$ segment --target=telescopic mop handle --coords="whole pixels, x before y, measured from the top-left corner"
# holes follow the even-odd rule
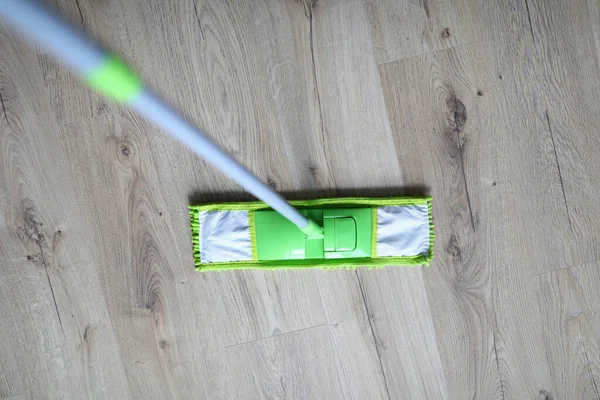
[[[131,106],[141,114],[180,141],[251,193],[296,225],[310,238],[322,237],[322,228],[299,212],[277,193],[234,159],[201,131],[193,126],[157,96],[144,86],[135,73],[122,61],[110,53],[102,49],[75,28],[41,4],[34,0],[0,0],[0,16],[13,28],[27,38],[40,44],[46,52],[59,59],[78,72],[92,86],[108,97]]]

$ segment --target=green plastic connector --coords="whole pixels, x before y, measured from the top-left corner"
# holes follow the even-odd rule
[[[103,65],[94,71],[88,74],[87,79],[90,86],[91,86],[106,96],[111,98],[121,103],[127,103],[136,97],[142,90],[143,86],[141,81],[135,72],[124,62],[114,55],[109,55]]]
[[[307,239],[323,239],[324,237],[324,232],[323,228],[313,221],[314,220],[309,219],[309,223],[307,227],[299,229],[306,235]]]
[[[324,258],[359,258],[371,256],[372,224],[372,210],[369,208],[350,208],[346,209],[323,209],[324,235]]]
[[[301,229],[275,211],[269,210],[259,210],[254,212],[257,257],[259,261],[273,260],[316,259],[352,258],[357,259],[371,256],[372,236],[372,210],[369,206],[361,208],[323,209],[316,208],[300,210],[310,221],[308,227]]]

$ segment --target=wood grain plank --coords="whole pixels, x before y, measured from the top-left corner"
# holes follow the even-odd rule
[[[26,400],[28,398],[26,394],[20,394],[18,395],[17,395],[5,398],[7,400]]]
[[[599,398],[598,241],[598,137],[599,51],[598,5],[594,2],[442,0],[415,1],[221,2],[210,0],[180,1],[50,0],[67,17],[126,58],[156,90],[272,186],[293,196],[433,194],[437,256],[430,268],[345,271],[243,271],[204,275],[193,271],[187,205],[192,202],[250,199],[235,184],[131,112],[106,103],[81,85],[73,75],[0,28],[0,397],[17,398],[441,398]]]
[[[502,218],[495,220],[501,211],[487,205],[494,200],[495,162],[484,145],[491,133],[480,127],[483,122],[482,112],[493,98],[493,89],[487,79],[485,61],[476,45],[470,45],[380,66],[400,163],[412,184],[430,185],[429,190],[435,199],[434,216],[436,227],[436,258],[431,268],[424,271],[424,289],[428,296],[447,388],[439,384],[432,387],[450,398],[473,397],[502,397],[502,379],[494,349],[497,329],[492,298],[491,271],[486,256],[501,250],[489,247],[489,240],[485,234],[497,222],[502,228]],[[387,327],[382,323],[381,331],[388,337],[393,337],[394,325]],[[389,284],[392,288],[401,284],[400,276],[390,275]],[[436,372],[435,358],[428,360]],[[485,96],[477,96],[477,90],[485,91]],[[485,214],[489,209],[492,214],[489,218]],[[502,245],[502,236],[496,243]]]
[[[401,183],[401,175],[392,146],[392,139],[380,81],[369,33],[367,12],[361,2],[322,2],[307,2],[304,7],[308,28],[316,103],[320,123],[313,134],[322,138],[322,152],[327,164],[326,172],[331,176],[323,184],[333,184],[335,188],[343,188],[343,195],[358,195],[367,192],[382,194],[396,193]],[[353,398],[390,398],[390,392],[369,318],[358,276],[352,271],[338,271],[319,274],[319,286],[332,337],[341,361],[341,371],[349,383]],[[311,169],[315,164],[300,157],[301,170]]]
[[[596,48],[596,58],[600,63],[600,4],[592,0],[587,1],[589,20]]]
[[[323,115],[327,137],[336,140],[358,144],[365,153],[360,164],[367,162],[366,169],[359,171],[346,171],[347,177],[353,177],[351,185],[361,181],[367,187],[398,187],[401,183],[408,184],[401,178],[405,170],[400,171],[396,154],[389,150],[391,135],[383,102],[379,101],[382,92],[380,80],[373,78],[371,83],[363,81],[374,75],[375,58],[368,44],[369,39],[366,9],[360,4],[351,4],[344,6],[319,3],[312,8],[315,37],[318,82],[324,111]],[[362,274],[356,276],[359,296],[354,295],[347,300],[351,305],[362,300],[364,309],[353,310],[357,315],[356,319],[364,337],[338,333],[339,342],[347,341],[345,345],[360,346],[363,359],[369,360],[369,370],[382,376],[377,380],[382,382],[386,391],[380,395],[391,397],[440,395],[444,398],[446,390],[437,351],[431,349],[434,358],[412,359],[413,363],[397,363],[397,355],[405,350],[401,341],[397,341],[395,337],[411,337],[416,345],[424,337],[431,337],[432,329],[421,337],[414,331],[397,332],[396,324],[383,318],[380,326],[374,319],[376,315],[388,315],[389,310],[380,296],[383,287],[391,289],[397,281],[385,283],[389,276]],[[386,147],[385,151],[378,149],[376,158],[372,158],[365,141]],[[329,298],[334,283],[320,282],[323,299]],[[337,306],[327,311],[336,318],[343,318],[340,312],[345,307]],[[348,89],[346,79],[351,82],[360,82],[360,86]],[[365,126],[361,132],[350,130],[358,124]],[[437,384],[423,385],[422,381],[437,380]],[[370,165],[375,159],[379,160],[386,165]],[[351,31],[339,29],[344,26],[352,27]],[[355,150],[344,149],[343,153],[348,154]],[[384,169],[390,178],[380,175]],[[348,323],[342,323],[342,326],[353,327]],[[423,314],[424,322],[430,316]],[[336,176],[335,183],[340,185]],[[337,127],[345,127],[343,131]]]
[[[511,137],[515,144],[514,148],[522,158],[530,158],[529,162],[510,160],[511,168],[507,171],[515,182],[522,182],[526,175],[527,190],[518,187],[514,194],[521,204],[517,205],[521,227],[514,231],[526,232],[528,252],[523,248],[518,252],[526,256],[505,264],[496,276],[494,300],[499,330],[499,355],[506,387],[512,392],[529,396],[550,397],[557,391],[552,369],[545,356],[546,351],[539,343],[544,343],[546,334],[536,321],[543,319],[543,315],[533,310],[537,302],[530,295],[535,289],[528,280],[522,279],[523,272],[530,274],[572,265],[586,259],[590,252],[582,249],[580,234],[573,229],[570,213],[569,198],[565,196],[564,167],[552,121],[547,114],[548,102],[552,103],[553,80],[548,78],[545,64],[559,62],[564,59],[552,50],[546,53],[537,49],[540,41],[548,40],[552,42],[554,36],[564,39],[575,37],[585,38],[589,33],[585,24],[575,29],[578,33],[574,34],[572,27],[559,28],[561,20],[555,19],[551,24],[553,32],[545,35],[536,29],[538,16],[535,3],[524,1],[511,4],[483,3],[482,14],[485,18],[486,35],[502,46],[486,47],[485,55],[491,64],[497,66],[497,73],[503,74],[502,84],[507,94],[512,93],[512,103],[517,99],[526,99],[517,112],[509,114],[506,120],[520,132],[518,137]],[[568,21],[586,21],[579,12],[581,6],[575,4]],[[540,199],[539,205],[530,204],[523,208],[528,198]],[[558,11],[553,18],[561,13],[559,4],[552,4],[549,9]],[[510,243],[505,254],[511,254],[518,244]],[[578,110],[572,117],[588,115],[586,111]],[[563,61],[568,65],[573,56],[567,54]],[[563,87],[563,94],[569,95],[573,90]],[[527,165],[526,173],[514,174]],[[595,228],[590,227],[586,233],[594,235]],[[530,365],[537,365],[536,372],[531,371]],[[521,115],[522,123],[512,116]],[[536,175],[536,183],[528,179]],[[547,307],[542,302],[537,307]],[[546,121],[545,128],[539,121]],[[589,82],[592,88],[597,84]],[[539,154],[533,157],[528,154]]]
[[[41,70],[37,66],[35,52],[3,30],[1,45],[0,71],[0,87],[6,113],[0,129],[0,146],[3,156],[0,170],[2,215],[0,227],[6,257],[10,260],[7,268],[2,270],[3,278],[12,283],[10,288],[14,297],[3,304],[10,319],[8,345],[17,351],[18,357],[13,357],[21,378],[24,391],[33,398],[47,397],[120,396],[128,391],[118,351],[113,347],[114,341],[110,322],[85,235],[85,227],[78,223],[85,209],[78,207],[76,195],[67,177],[69,168],[57,133],[58,129],[47,98]]]
[[[187,223],[182,214],[169,212],[169,201],[160,183],[161,178],[168,179],[172,171],[158,177],[147,133],[149,125],[128,112],[125,116],[107,114],[91,121],[65,125],[61,130],[72,171],[77,171],[72,178],[72,184],[79,193],[79,202],[93,205],[101,192],[106,199],[89,211],[84,218],[87,233],[97,245],[92,248],[94,258],[97,262],[97,270],[117,340],[116,348],[122,356],[126,376],[133,396],[152,398],[189,397],[185,388],[208,396],[219,391],[219,375],[208,381],[198,381],[186,366],[192,365],[210,377],[212,369],[219,370],[223,361],[218,348],[211,344],[219,341],[210,332],[211,323],[202,323],[195,304],[204,304],[211,308],[208,291],[199,297],[194,288],[194,273],[176,241],[182,236],[189,241],[189,233],[174,227],[174,220],[183,225]]]
[[[17,290],[19,277],[16,273],[9,274],[8,271],[14,272],[14,268],[7,255],[0,244],[0,267],[3,272],[0,284],[0,300],[4,306],[0,308],[0,337],[4,338],[0,342],[0,398],[8,398],[23,393],[24,389],[23,381],[19,367],[18,359],[21,357],[20,348],[14,339],[16,336],[14,332],[16,326],[20,326],[22,316],[16,309],[16,301],[21,293]]]
[[[111,111],[115,106],[82,83],[81,79],[64,65],[39,50],[38,55],[38,62],[42,71],[44,81],[48,89],[47,92],[54,115],[58,124],[62,124],[102,114]],[[89,2],[78,0],[51,0],[47,4],[66,18],[76,27],[96,39],[104,39],[108,33],[111,37],[108,43],[118,43],[123,41],[120,35],[111,35],[119,32],[115,23],[118,21],[122,22],[122,15],[117,11],[104,15],[102,19],[97,18],[99,9]],[[103,9],[109,11],[108,7]]]
[[[267,88],[268,77],[261,59],[257,57],[257,44],[245,11],[249,7],[244,3],[232,3],[225,7],[219,2],[171,3],[157,2],[156,7],[144,10],[145,1],[124,3],[125,11],[139,16],[137,30],[130,30],[130,38],[138,58],[145,60],[156,60],[142,68],[144,76],[148,76],[150,85],[206,132],[235,157],[260,177],[279,190],[291,189],[291,178],[282,140],[278,131],[272,101]],[[241,190],[213,168],[207,168],[203,161],[197,160],[203,171],[208,174],[201,182],[208,192],[207,183],[215,183],[214,191],[233,192]]]
[[[263,340],[228,347],[226,351],[230,360],[235,379],[230,382],[231,398],[250,399],[278,398],[295,399],[320,398],[348,398],[349,394],[339,372],[339,361],[332,346],[328,326],[322,326],[277,336]],[[250,364],[256,366],[251,370],[246,367]]]
[[[268,89],[270,78],[259,49],[261,31],[253,22],[249,11],[254,8],[245,2],[230,3],[226,8],[219,2],[198,2],[187,5],[177,4],[157,5],[162,12],[149,11],[140,26],[143,32],[131,33],[132,41],[140,44],[138,57],[148,57],[152,54],[165,53],[159,67],[147,71],[161,85],[155,88],[178,106],[239,160],[275,189],[284,191],[293,189],[295,174],[291,174],[278,119],[274,110],[277,100]],[[222,287],[221,306],[230,312],[241,313],[240,317],[223,321],[223,337],[227,345],[266,337],[275,333],[291,331],[321,324],[323,320],[322,314],[314,307],[318,294],[314,273],[309,271],[299,272],[294,280],[280,273],[239,271],[227,279],[214,279]],[[219,196],[205,194],[224,192],[228,199],[240,189],[212,167],[207,167],[203,161],[187,156],[186,163],[181,164],[182,175],[172,177],[181,183],[181,191],[172,193],[183,206],[182,200],[194,192],[192,201],[219,200]],[[305,293],[307,308],[299,307],[288,300],[299,291]],[[171,168],[172,158],[154,157],[160,165],[160,177]],[[158,138],[158,142],[180,153],[188,151],[176,149],[171,139]],[[152,21],[165,29],[157,34],[147,24]],[[190,169],[198,172],[196,182],[187,182]],[[148,35],[157,37],[155,41],[147,42]],[[180,26],[181,32],[173,31],[172,25]]]
[[[327,319],[333,344],[340,361],[340,373],[344,376],[348,386],[348,397],[358,399],[389,399],[390,395],[383,369],[379,351],[373,332],[360,283],[356,271],[337,270],[339,271],[321,271],[317,274],[323,305]]]
[[[215,300],[229,318],[223,320],[217,325],[223,344],[227,346],[259,339],[324,324],[325,318],[323,313],[316,280],[312,271],[298,271],[292,274],[276,271],[270,272],[254,271],[249,273],[237,272],[226,278],[218,277],[215,281],[219,286],[219,298]]]
[[[323,323],[316,283],[312,271],[300,272],[293,277],[277,272],[250,271],[228,274],[198,274],[191,268],[189,231],[177,227],[189,225],[188,217],[178,211],[171,212],[171,204],[179,203],[185,211],[186,198],[185,193],[164,190],[161,184],[172,179],[177,172],[154,162],[160,156],[152,150],[152,138],[146,134],[153,129],[135,116],[128,114],[102,116],[86,124],[66,124],[64,135],[71,139],[81,137],[81,141],[67,140],[72,169],[79,172],[73,183],[78,188],[84,202],[93,203],[99,191],[110,199],[89,213],[89,226],[94,226],[96,240],[102,244],[95,256],[101,266],[98,272],[107,298],[116,299],[109,306],[132,391],[141,396],[188,396],[181,389],[195,387],[194,393],[205,393],[208,397],[220,395],[227,375],[217,373],[223,370],[222,346],[258,339]],[[196,381],[194,370],[187,369],[185,365],[193,365],[214,377],[209,381]],[[303,302],[296,301],[300,297],[306,297]]]
[[[378,271],[359,272],[369,321],[374,335],[390,398],[448,398],[446,382],[437,343],[438,339],[433,324],[431,311],[428,302],[422,270],[407,268],[389,269]],[[394,306],[390,307],[390,300],[394,300]]]
[[[304,196],[317,192],[331,194],[335,184],[355,192],[352,187],[385,187],[397,182],[398,173],[394,156],[386,145],[390,138],[375,62],[369,41],[365,10],[359,2],[343,5],[333,2],[313,2],[277,4],[270,3],[253,11],[255,24],[263,28],[259,41],[265,64],[271,75],[269,82],[281,129],[296,179],[303,183]],[[342,360],[340,369],[350,385],[353,398],[389,398],[374,340],[364,309],[363,299],[355,273],[341,272],[319,273],[318,280],[325,311],[337,352]],[[340,166],[355,165],[341,154],[357,154],[361,151],[372,151],[372,147],[364,149],[373,139],[377,156],[366,160],[390,161],[382,172],[387,176],[370,176],[366,180],[367,172],[382,171],[375,165],[349,174],[341,171]],[[349,87],[347,83],[359,78],[363,86]],[[344,184],[338,185],[337,176],[346,176]],[[370,126],[363,131],[357,130],[358,126]],[[265,35],[273,29],[276,35]],[[348,57],[355,59],[347,62]]]
[[[444,108],[444,98],[456,96],[462,104],[450,119],[450,126],[456,130],[456,117],[465,120],[457,135],[444,145],[439,138],[425,149],[417,145],[399,153],[403,159],[414,159],[413,153],[436,164],[445,157],[439,151],[447,151],[452,168],[444,168],[421,161],[426,181],[441,182],[434,187],[448,185],[450,199],[442,202],[442,216],[455,215],[455,220],[447,227],[436,224],[438,243],[446,243],[442,256],[455,265],[468,263],[479,269],[478,264],[489,265],[489,271],[482,270],[478,275],[468,274],[470,283],[486,292],[483,312],[491,315],[491,329],[495,334],[489,337],[494,349],[493,360],[505,356],[506,341],[512,341],[510,324],[498,326],[495,319],[507,317],[510,322],[526,323],[526,329],[533,330],[527,319],[535,316],[526,312],[498,314],[496,308],[513,304],[523,311],[514,298],[520,294],[513,288],[523,271],[521,267],[500,273],[491,255],[501,255],[510,264],[507,257],[520,265],[526,258],[530,273],[559,264],[566,263],[571,254],[561,235],[568,231],[568,221],[561,205],[560,176],[553,157],[551,135],[531,135],[535,131],[549,133],[544,126],[544,110],[540,105],[540,95],[543,85],[537,59],[530,57],[531,41],[512,42],[512,34],[509,30],[504,37],[429,56],[424,60],[405,61],[409,69],[396,70],[389,82],[400,81],[401,77],[414,76],[415,83],[392,86],[388,92],[388,108],[398,132],[408,129],[423,132],[427,137],[446,132],[446,117],[442,115],[436,119],[431,113]],[[526,390],[524,385],[504,381],[512,376],[518,381],[529,374],[514,360],[499,374],[501,389],[512,384],[519,390]],[[395,93],[402,93],[409,98],[431,98],[430,103],[411,104]],[[402,134],[398,143],[399,148],[416,142]],[[499,286],[490,286],[489,274],[498,272]],[[516,231],[529,237],[525,246],[517,240]],[[558,236],[544,234],[547,230],[561,231]],[[515,60],[525,61],[528,68],[518,67]],[[531,198],[532,196],[545,199],[542,205]],[[520,358],[518,347],[508,350]],[[538,360],[539,354],[534,351],[530,358]],[[539,374],[542,382],[547,382],[547,375]],[[523,217],[514,219],[510,217],[515,212]],[[389,73],[390,67],[381,69],[384,74]],[[461,275],[470,270],[460,267]],[[504,367],[500,359],[495,368]],[[515,109],[515,101],[523,101]],[[456,232],[461,223],[465,228]],[[442,87],[440,95],[435,87]],[[410,174],[419,177],[420,172]]]
[[[478,40],[478,16],[471,0],[448,1],[444,0],[413,0],[400,2],[391,0],[365,0],[366,8],[368,12],[370,29],[376,60],[380,64],[457,46]]]
[[[532,51],[533,37],[514,37],[515,24],[504,25],[506,20],[520,21],[516,26],[528,29],[527,14],[518,14],[519,10],[485,5],[489,40],[428,56],[423,60],[406,60],[401,68],[394,65],[381,66],[388,108],[396,132],[421,129],[425,137],[433,137],[430,132],[444,132],[444,117],[432,118],[431,113],[443,108],[434,87],[453,84],[457,98],[464,104],[465,120],[460,135],[444,146],[439,139],[425,149],[402,133],[398,144],[414,146],[398,154],[409,160],[417,153],[422,160],[424,155],[435,164],[444,158],[443,153],[434,154],[448,145],[450,159],[457,158],[449,169],[421,162],[425,181],[440,181],[433,188],[436,199],[451,196],[440,205],[446,209],[436,219],[437,242],[448,243],[437,252],[437,261],[454,265],[455,272],[443,272],[446,267],[428,270],[427,280],[434,319],[438,332],[467,329],[461,336],[488,343],[478,349],[472,359],[462,358],[468,369],[444,367],[450,392],[458,396],[464,386],[455,384],[463,379],[469,388],[502,397],[518,395],[539,396],[536,386],[550,392],[553,382],[543,349],[536,340],[543,336],[536,322],[541,317],[535,308],[538,303],[530,297],[532,286],[523,281],[525,275],[555,268],[577,259],[562,196],[561,178],[554,154],[551,133],[545,125],[544,76],[540,60]],[[447,362],[456,365],[456,348],[438,335],[442,358],[447,351],[453,353]],[[469,297],[477,293],[482,307],[458,325],[456,318],[477,303]],[[396,93],[402,93],[410,99],[431,98],[431,103],[410,104]],[[446,196],[436,190],[456,181],[458,190],[450,190]],[[403,85],[393,84],[414,75],[414,82]],[[452,214],[455,220],[446,227],[443,219]],[[448,305],[465,303],[453,312],[447,310]],[[473,326],[471,321],[481,321],[486,314],[487,323]],[[450,119],[454,127],[460,112]],[[461,191],[465,193],[462,201],[455,201]],[[417,171],[409,174],[417,179],[422,175]],[[530,371],[530,365],[539,365],[535,372]],[[462,224],[465,228],[460,233],[456,231]],[[487,367],[479,364],[487,358]],[[464,185],[457,177],[463,175]],[[527,238],[525,244],[518,238]]]
[[[600,106],[596,100],[600,94],[600,66],[597,54],[593,24],[590,23],[588,3],[584,1],[575,1],[567,5],[560,2],[542,2],[530,1],[530,8],[535,50],[539,57],[541,70],[545,85],[546,122],[550,133],[557,166],[560,172],[560,187],[569,224],[569,230],[567,238],[570,254],[568,265],[576,265],[600,259],[600,250],[596,245],[600,239],[600,228],[593,222],[600,209],[597,199],[600,192],[600,188],[596,154],[600,151],[600,139],[592,133],[600,130]]]
[[[315,19],[313,2],[295,2],[265,1],[254,2],[247,12],[253,18],[248,22],[253,23],[257,46],[257,56],[262,59],[265,70],[269,78],[268,85],[276,115],[278,126],[284,144],[295,192],[300,190],[299,196],[314,196],[320,191],[325,192],[333,187],[333,183],[328,160],[325,155],[322,110],[320,95],[316,72],[315,53]]]
[[[501,46],[487,47],[486,56],[504,78],[502,84],[508,93],[523,93],[528,100],[530,112],[507,115],[505,121],[518,120],[512,115],[519,115],[521,120],[518,124],[520,133],[513,138],[516,149],[526,161],[517,161],[523,166],[512,170],[534,171],[514,177],[520,182],[527,182],[527,189],[518,191],[523,212],[535,215],[533,224],[522,218],[522,231],[540,228],[538,232],[557,232],[553,235],[541,234],[530,234],[530,249],[532,274],[554,269],[557,264],[567,266],[598,259],[595,252],[589,253],[583,248],[590,248],[586,240],[597,237],[596,226],[586,226],[584,221],[588,208],[579,203],[580,198],[584,201],[598,189],[591,181],[586,188],[578,187],[575,181],[580,182],[581,171],[586,169],[587,150],[598,146],[592,136],[578,133],[596,129],[594,102],[584,101],[598,90],[597,76],[598,62],[589,56],[589,51],[593,51],[593,36],[582,2],[574,3],[571,11],[565,11],[567,7],[557,3],[553,5],[525,1],[512,4],[483,3],[479,6],[485,21],[485,35]],[[581,101],[581,106],[570,107],[571,103]],[[544,199],[540,204],[533,204],[533,199]],[[579,66],[587,63],[586,67],[579,73]],[[569,132],[568,138],[562,136],[563,132]],[[576,93],[575,98],[571,98],[571,93]],[[535,182],[529,179],[536,175]],[[588,258],[584,254],[593,254]]]
[[[312,6],[313,42],[316,70],[316,80],[319,90],[318,94],[322,108],[323,129],[322,133],[325,137],[324,149],[326,156],[330,161],[330,170],[336,187],[348,189],[348,194],[359,193],[358,188],[365,190],[372,188],[397,188],[402,179],[397,163],[378,72],[370,39],[366,12],[361,2],[355,1],[341,4],[333,2],[320,2]]]
[[[544,336],[542,340],[554,385],[551,394],[557,398],[596,399],[600,398],[600,331],[600,301],[597,286],[600,282],[599,263],[595,262],[590,264],[560,270],[535,276],[536,291]]]

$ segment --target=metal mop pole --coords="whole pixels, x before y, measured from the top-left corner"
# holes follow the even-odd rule
[[[301,214],[276,192],[234,159],[201,131],[193,126],[141,83],[137,77],[126,65],[85,37],[81,32],[70,25],[43,5],[33,0],[0,0],[0,16],[13,28],[27,38],[42,45],[45,51],[64,62],[79,73],[93,86],[106,95],[127,104],[181,142],[198,155],[202,157],[259,199],[263,201],[297,226],[311,238],[322,237],[322,228]]]

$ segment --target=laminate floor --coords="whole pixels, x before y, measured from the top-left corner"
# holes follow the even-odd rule
[[[194,271],[187,205],[209,201],[250,200],[249,196],[218,172],[130,110],[107,101],[85,87],[72,73],[0,25],[0,397],[10,399],[380,399],[600,399],[600,3],[596,0],[337,0],[333,1],[235,0],[50,0],[51,4],[88,34],[126,58],[157,91],[266,182],[289,197],[432,195],[436,238],[434,260],[428,268],[198,272]]]

